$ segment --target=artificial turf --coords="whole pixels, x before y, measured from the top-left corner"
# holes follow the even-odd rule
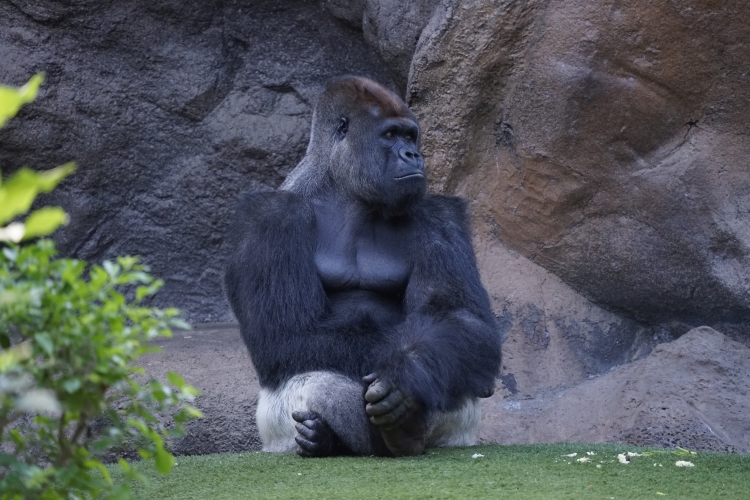
[[[432,449],[422,456],[406,458],[342,457],[322,459],[304,459],[295,455],[255,452],[177,458],[177,463],[168,476],[160,476],[151,463],[143,462],[133,465],[149,480],[146,486],[135,485],[134,492],[147,499],[207,499],[212,500],[270,498],[293,499],[423,498],[498,499],[638,499],[642,498],[729,499],[750,499],[750,455],[700,453],[694,456],[677,456],[667,451],[660,451],[651,456],[632,457],[629,464],[620,464],[616,455],[629,451],[640,452],[645,449],[618,445],[557,444],[552,445],[500,446],[495,445],[464,448]],[[677,460],[691,461],[695,467],[676,467]],[[117,481],[121,476],[113,465],[113,478]],[[581,457],[590,458],[587,463],[576,462]],[[564,456],[576,452],[576,457]]]

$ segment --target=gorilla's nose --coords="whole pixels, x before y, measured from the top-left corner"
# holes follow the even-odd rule
[[[399,158],[406,163],[418,168],[423,168],[423,161],[420,153],[413,149],[405,147],[399,148],[398,154]]]

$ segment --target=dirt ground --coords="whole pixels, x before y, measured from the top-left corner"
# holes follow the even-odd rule
[[[691,331],[675,341],[659,345],[649,356],[573,386],[541,391],[533,394],[511,393],[499,380],[496,395],[483,401],[483,417],[479,443],[511,444],[566,442],[613,443],[668,447],[680,446],[688,449],[750,453],[750,349],[710,328],[702,327]],[[196,404],[205,414],[205,419],[190,424],[188,435],[173,446],[177,454],[199,454],[260,449],[254,415],[259,386],[248,355],[236,329],[228,325],[213,325],[208,328],[175,332],[174,337],[160,342],[164,352],[144,357],[143,366],[151,376],[164,377],[167,371],[177,371],[202,392]]]

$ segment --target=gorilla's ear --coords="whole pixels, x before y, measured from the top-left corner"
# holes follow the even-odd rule
[[[342,117],[339,122],[339,124],[336,133],[336,137],[340,140],[342,140],[346,135],[348,131],[348,119],[344,117]]]

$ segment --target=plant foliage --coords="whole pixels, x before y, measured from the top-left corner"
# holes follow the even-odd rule
[[[174,372],[168,375],[169,385],[155,380],[144,381],[143,370],[133,365],[142,354],[159,350],[148,345],[153,338],[171,336],[170,327],[187,328],[175,309],[163,310],[144,306],[142,301],[156,293],[163,283],[148,274],[148,269],[135,257],[118,257],[116,261],[90,266],[79,260],[57,258],[53,241],[42,239],[19,246],[19,242],[49,234],[68,220],[63,210],[57,207],[42,208],[31,213],[24,221],[10,222],[28,210],[38,193],[48,192],[75,169],[71,163],[40,174],[23,168],[0,185],[0,499],[130,498],[128,482],[116,486],[96,454],[116,446],[135,446],[142,458],[154,458],[157,471],[167,474],[175,461],[165,447],[166,440],[182,432],[185,421],[201,414],[189,404],[198,393]],[[42,76],[36,76],[20,90],[0,86],[0,125],[34,97]],[[169,428],[156,417],[169,407],[177,407]],[[142,478],[122,458],[120,463],[127,479]],[[91,432],[94,423],[106,429],[102,432]]]

